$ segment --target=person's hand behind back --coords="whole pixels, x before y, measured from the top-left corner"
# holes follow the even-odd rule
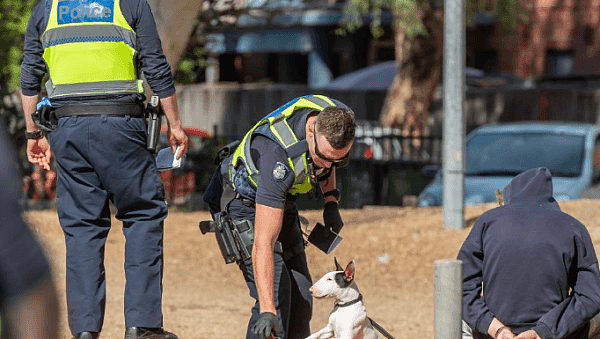
[[[541,339],[541,338],[537,333],[535,330],[531,329],[521,333],[517,336],[516,335],[515,339]]]

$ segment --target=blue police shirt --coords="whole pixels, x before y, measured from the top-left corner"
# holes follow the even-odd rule
[[[152,12],[146,0],[120,0],[120,6],[121,10],[129,25],[133,28],[137,35],[137,46],[138,58],[142,61],[141,68],[150,87],[155,94],[162,98],[172,95],[175,91],[171,69],[164,55]],[[40,37],[47,25],[45,18],[45,1],[39,1],[33,10],[26,30],[20,81],[23,94],[33,96],[40,93],[42,79],[47,71],[46,64],[43,58],[43,49]],[[89,96],[77,98],[72,97],[68,99],[58,98],[52,100],[53,106],[59,106],[70,103],[106,101],[117,102],[143,102],[146,98],[141,93],[128,94]]]

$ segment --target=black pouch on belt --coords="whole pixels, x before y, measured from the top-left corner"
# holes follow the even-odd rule
[[[55,113],[53,108],[48,105],[41,105],[31,116],[35,124],[42,130],[48,132],[55,130],[58,126],[58,120]]]

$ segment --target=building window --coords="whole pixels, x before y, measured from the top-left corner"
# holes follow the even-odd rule
[[[574,70],[575,62],[574,51],[564,51],[548,50],[547,53],[547,62],[548,68],[547,72],[549,76],[565,76],[572,75]]]
[[[498,55],[497,51],[493,50],[488,50],[486,51],[476,51],[474,57],[474,68],[482,70],[486,73],[491,74],[498,73]]]

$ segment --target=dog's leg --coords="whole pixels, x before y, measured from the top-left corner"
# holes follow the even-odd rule
[[[316,332],[312,334],[308,337],[305,339],[323,339],[332,338],[333,336],[333,331],[329,325],[329,323],[327,326],[317,332]]]

